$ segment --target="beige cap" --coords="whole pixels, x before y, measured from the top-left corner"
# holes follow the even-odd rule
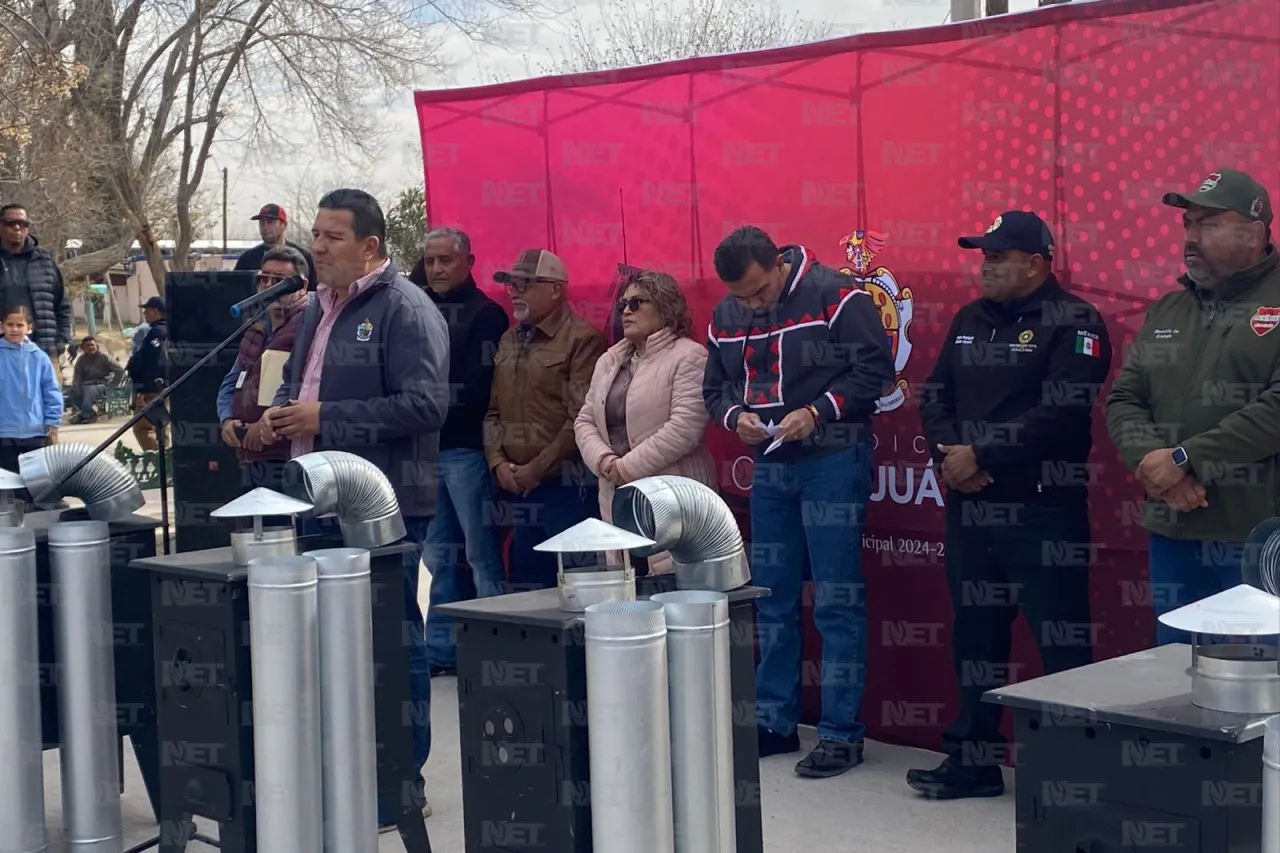
[[[567,271],[562,261],[554,254],[547,250],[532,249],[521,252],[511,270],[494,272],[493,281],[500,283],[509,283],[535,281],[543,281],[568,283]]]

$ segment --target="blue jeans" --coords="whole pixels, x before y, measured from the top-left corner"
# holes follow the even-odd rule
[[[862,528],[870,495],[870,446],[861,445],[829,455],[778,464],[763,458],[756,463],[751,496],[752,582],[771,590],[771,595],[757,601],[757,628],[760,650],[757,678],[757,717],[759,725],[784,736],[795,732],[801,713],[802,626],[800,609],[804,556],[807,548],[815,589],[814,620],[822,638],[822,714],[818,729],[819,739],[858,743],[865,737],[865,725],[858,719],[865,683],[867,613],[861,561]]]
[[[1232,542],[1171,539],[1151,533],[1149,548],[1149,576],[1152,604],[1157,616],[1167,613],[1234,587],[1243,583],[1242,570],[1244,542]],[[1192,642],[1191,635],[1157,622],[1157,645]],[[1211,643],[1225,638],[1201,634],[1200,643]]]
[[[79,416],[86,420],[91,418],[94,413],[93,409],[97,401],[105,394],[106,388],[101,384],[86,384],[81,386],[79,394],[72,393],[71,401],[78,409]]]
[[[437,497],[437,513],[428,530],[422,557],[432,576],[427,622],[427,644],[429,661],[434,665],[451,668],[456,666],[455,640],[452,617],[436,612],[437,606],[472,599],[472,582],[475,596],[484,597],[502,594],[505,575],[497,527],[492,511],[495,486],[482,450],[460,449],[441,450],[439,457]],[[472,568],[471,584],[463,573],[467,564]]]
[[[504,519],[514,528],[508,591],[513,593],[557,587],[557,554],[534,551],[534,546],[597,514],[598,504],[598,482],[593,478],[566,471],[541,484],[526,497],[503,492],[501,497],[505,505]],[[563,554],[565,566],[582,566],[594,561],[597,555]]]

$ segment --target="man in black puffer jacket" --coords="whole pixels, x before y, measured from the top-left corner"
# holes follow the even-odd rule
[[[30,336],[32,341],[51,357],[61,385],[61,372],[58,366],[58,352],[69,344],[72,331],[72,316],[61,273],[50,252],[40,248],[35,238],[30,235],[30,221],[22,205],[8,204],[0,208],[0,310],[16,305],[26,306],[34,319],[34,329]]]

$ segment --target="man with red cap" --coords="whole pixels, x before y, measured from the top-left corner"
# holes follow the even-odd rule
[[[300,252],[307,262],[306,276],[309,290],[314,290],[315,274],[314,260],[308,249],[284,239],[288,224],[288,215],[284,208],[279,205],[271,203],[265,205],[250,219],[258,222],[262,243],[240,255],[235,267],[237,271],[247,270],[251,271],[260,270],[266,253],[277,246],[289,246]]]

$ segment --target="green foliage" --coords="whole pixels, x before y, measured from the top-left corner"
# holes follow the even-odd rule
[[[394,205],[387,213],[387,248],[405,275],[421,257],[424,246],[424,237],[426,230],[425,191],[420,185],[404,189],[398,196]]]

